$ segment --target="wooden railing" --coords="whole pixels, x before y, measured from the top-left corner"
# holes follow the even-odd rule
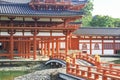
[[[97,61],[96,63],[96,58],[88,54],[76,53],[76,56],[73,56],[73,54],[67,55],[66,55],[62,53],[58,54],[56,54],[52,57],[55,59],[60,59],[66,61],[66,71],[67,73],[75,76],[84,78],[90,80],[120,80],[120,69],[120,64],[115,64],[105,63],[99,62],[99,65]],[[78,64],[75,63],[76,59],[81,59],[91,63],[95,65],[96,66],[86,66]],[[65,60],[67,59],[68,56],[69,58],[69,60]],[[119,68],[117,68],[115,67],[119,67]]]
[[[72,64],[68,63],[65,65],[67,65],[66,69],[68,74],[74,75],[75,76],[84,78],[90,80],[120,80],[120,69],[119,71],[115,71],[110,69],[102,69],[98,67],[85,66],[76,64]],[[102,73],[98,71],[102,70]]]

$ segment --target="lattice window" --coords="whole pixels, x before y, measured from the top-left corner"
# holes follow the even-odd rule
[[[115,49],[120,49],[120,43],[116,43],[115,45]]]
[[[83,44],[82,45],[82,50],[87,50],[87,44],[85,43]]]
[[[113,43],[104,43],[104,49],[113,49]]]
[[[99,50],[100,48],[99,49],[99,44],[97,43],[95,43],[94,48],[95,50]]]

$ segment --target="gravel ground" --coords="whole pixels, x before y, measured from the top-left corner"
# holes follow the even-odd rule
[[[38,71],[31,73],[30,73],[26,75],[20,76],[15,78],[14,80],[58,80],[56,75],[60,72],[61,72],[65,73],[66,71],[66,69],[64,68],[57,68],[55,69],[47,69]]]

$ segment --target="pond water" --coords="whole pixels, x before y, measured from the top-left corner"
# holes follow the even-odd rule
[[[0,80],[14,80],[15,77],[23,75],[29,73],[26,71],[0,71]]]

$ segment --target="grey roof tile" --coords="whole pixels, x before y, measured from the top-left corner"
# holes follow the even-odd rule
[[[0,0],[1,1],[13,3],[28,3],[32,0]],[[72,4],[75,5],[80,4],[84,4],[89,0],[72,0]]]
[[[82,28],[84,27],[78,29],[72,34],[75,34],[79,36],[82,35],[94,36],[98,35],[99,36],[120,36],[120,28]]]
[[[64,16],[64,17],[68,16],[66,17],[71,16],[80,16],[84,14],[82,11],[77,11],[63,10],[58,11],[56,10],[34,10],[31,8],[30,7],[28,4],[14,4],[10,3],[12,4],[0,4],[0,15],[20,15],[24,16],[25,15],[40,16]]]

